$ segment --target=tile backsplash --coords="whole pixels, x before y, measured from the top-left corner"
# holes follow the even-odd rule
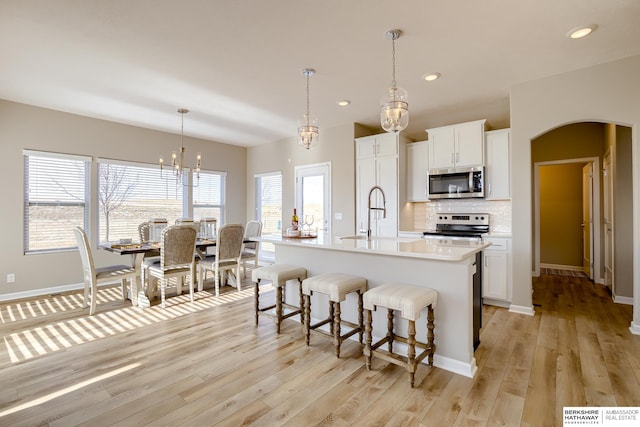
[[[490,201],[483,199],[462,199],[460,200],[441,200],[429,202],[417,203],[413,203],[413,208],[414,230],[426,230],[435,229],[437,217],[437,213],[489,213],[490,232],[497,233],[511,233],[512,229],[512,217],[511,200]]]

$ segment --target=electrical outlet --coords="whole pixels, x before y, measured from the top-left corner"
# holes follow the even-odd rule
[[[15,275],[14,273],[10,273],[8,274],[7,275],[7,282],[8,284],[15,283]]]

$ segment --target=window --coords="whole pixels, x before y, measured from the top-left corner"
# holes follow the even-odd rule
[[[182,201],[189,193],[184,194],[184,188],[189,188],[176,180],[171,171],[160,172],[158,166],[105,159],[100,159],[98,172],[99,218],[99,241],[103,242],[129,238],[137,239],[138,233],[137,228],[140,223],[155,218],[165,218],[170,226],[174,224],[176,219],[190,217],[197,219],[204,217],[216,217],[220,226],[224,220],[225,173],[200,171],[200,180],[194,179],[196,185],[191,193],[193,197],[192,210],[189,201]]]
[[[88,183],[90,158],[86,157],[52,153],[30,151],[24,150],[24,253],[35,253],[76,249],[73,227],[80,226],[86,229],[88,222]]]
[[[226,174],[219,172],[205,172],[201,171],[199,180],[195,179],[196,186],[193,187],[193,215],[194,219],[209,218],[213,217],[217,219],[218,225],[224,224],[224,218],[225,182]]]
[[[173,224],[176,219],[183,217],[183,205],[182,200],[183,186],[174,179],[170,172],[165,171],[161,174],[158,166],[147,165],[110,160],[100,159],[98,171],[98,206],[99,242],[114,241],[125,238],[138,238],[138,224],[153,218],[166,218],[169,224]]]
[[[282,176],[281,172],[274,172],[274,173],[255,175],[256,205],[256,218],[263,223],[262,234],[282,234]],[[260,258],[269,260],[275,258],[275,252],[273,244],[261,243]]]

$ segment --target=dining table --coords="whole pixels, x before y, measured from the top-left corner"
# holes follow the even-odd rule
[[[161,245],[157,242],[134,243],[126,241],[109,242],[99,245],[99,248],[115,254],[124,255],[128,255],[132,257],[132,265],[135,269],[136,273],[136,280],[132,280],[129,296],[133,306],[137,306],[143,308],[147,308],[151,306],[149,291],[143,281],[142,272],[142,265],[146,255],[155,253],[159,253]],[[216,246],[216,239],[206,239],[198,238],[196,241],[196,254],[198,258],[203,259],[207,256],[207,248]],[[192,276],[195,281],[195,261],[192,268]],[[245,243],[251,241],[245,239]]]

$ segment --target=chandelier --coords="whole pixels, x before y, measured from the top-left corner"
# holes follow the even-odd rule
[[[185,167],[184,162],[184,155],[185,149],[183,141],[184,137],[184,115],[190,112],[188,111],[190,110],[181,108],[176,111],[181,114],[181,138],[180,140],[181,144],[179,154],[175,151],[172,152],[171,165],[173,172],[173,174],[178,182],[182,182]],[[197,152],[196,159],[196,165],[195,170],[198,181],[200,176],[199,176],[201,164],[201,154]],[[159,160],[161,175],[164,168],[164,160],[161,156]]]
[[[317,144],[319,135],[318,118],[310,115],[309,100],[309,78],[314,75],[315,70],[310,68],[306,68],[302,70],[302,74],[306,77],[306,113],[298,123],[298,144],[308,150],[315,146]]]
[[[381,99],[380,119],[382,128],[386,131],[397,133],[405,129],[409,122],[408,95],[405,89],[398,87],[396,83],[395,60],[395,40],[399,38],[401,34],[401,30],[397,29],[393,29],[386,32],[385,38],[392,41],[392,78],[391,87],[389,87]]]

